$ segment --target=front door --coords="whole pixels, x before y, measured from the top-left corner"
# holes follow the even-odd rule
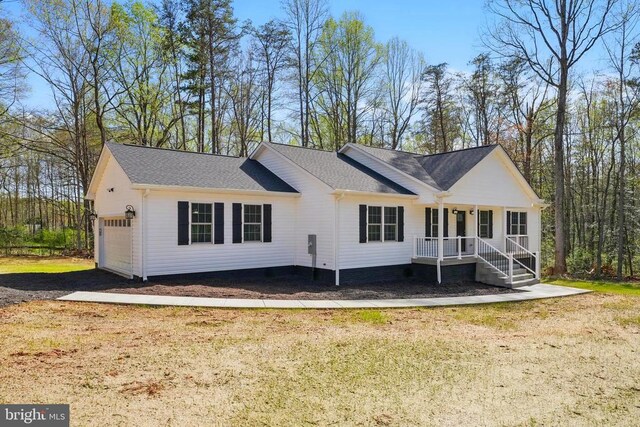
[[[456,213],[456,236],[465,237],[466,235],[466,212],[461,210]],[[466,252],[466,239],[463,239],[461,246],[462,252]]]

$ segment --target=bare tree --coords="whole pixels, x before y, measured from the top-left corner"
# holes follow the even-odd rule
[[[628,131],[629,123],[640,104],[639,87],[631,80],[638,70],[637,64],[631,60],[631,51],[638,41],[639,36],[636,30],[638,24],[640,9],[636,2],[626,1],[620,3],[620,7],[615,17],[619,29],[611,34],[611,39],[605,39],[605,46],[611,67],[615,72],[616,78],[613,84],[616,88],[617,95],[615,105],[616,120],[614,125],[616,130],[616,139],[619,144],[619,155],[617,209],[617,267],[616,272],[618,280],[622,280],[623,272],[626,229],[625,213],[628,208],[626,204],[626,163]]]
[[[499,23],[490,29],[491,37],[489,47],[504,55],[523,59],[540,78],[557,90],[556,118],[554,136],[555,210],[555,274],[564,274],[567,270],[566,260],[565,185],[564,132],[565,128],[570,71],[596,43],[601,37],[612,29],[607,20],[616,0],[491,0],[488,7],[499,19]],[[548,66],[550,59],[552,66]]]
[[[19,35],[15,30],[12,22],[4,18],[0,18],[0,118],[4,115],[15,102],[18,98],[23,87],[24,72],[21,63],[22,56]]]
[[[325,0],[285,0],[283,6],[286,16],[286,23],[292,36],[291,41],[291,47],[292,55],[291,60],[295,73],[300,129],[300,141],[302,146],[308,146],[310,141],[310,123],[311,117],[313,81],[317,68],[317,62],[314,53],[315,47],[318,42],[328,11]]]
[[[258,55],[264,75],[264,84],[265,88],[264,101],[264,114],[266,122],[268,140],[272,142],[272,126],[273,100],[276,82],[278,73],[286,66],[286,61],[287,49],[290,44],[290,33],[287,27],[281,22],[275,20],[271,20],[254,31],[254,36],[259,54]],[[261,139],[265,139],[262,134]]]
[[[416,112],[419,104],[422,85],[422,74],[426,66],[423,56],[408,46],[407,42],[394,38],[387,43],[384,58],[384,80],[388,105],[389,134],[391,142],[391,148],[396,149],[401,145],[403,136]]]

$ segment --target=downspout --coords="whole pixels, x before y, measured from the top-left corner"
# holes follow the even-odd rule
[[[150,189],[146,189],[142,195],[142,211],[140,220],[142,224],[141,231],[142,236],[141,241],[141,273],[143,282],[146,282],[148,280],[146,272],[146,257],[147,247],[146,243],[147,235],[147,224],[148,222],[146,218],[147,197],[150,193]]]
[[[345,195],[343,191],[336,199],[334,210],[334,216],[335,214],[334,223],[334,257],[335,279],[335,286],[340,286],[340,278],[339,255],[339,246],[340,210],[340,201]]]

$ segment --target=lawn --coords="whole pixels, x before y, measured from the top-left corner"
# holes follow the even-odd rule
[[[0,402],[71,403],[72,425],[532,425],[633,425],[640,417],[640,297],[630,294],[600,292],[565,298],[467,307],[384,310],[236,310],[105,305],[48,301],[32,302],[0,308]]]

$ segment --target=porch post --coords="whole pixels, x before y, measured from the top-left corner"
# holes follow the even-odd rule
[[[474,213],[473,217],[474,223],[474,255],[477,259],[478,253],[478,239],[479,235],[478,226],[479,218],[478,207],[476,204],[474,207]]]
[[[444,203],[442,198],[440,198],[438,208],[438,257],[441,261],[443,259],[444,247],[444,206],[443,208]]]
[[[507,245],[506,240],[508,231],[507,228],[507,210],[506,206],[503,206],[503,224],[502,228],[503,230],[502,241],[503,249],[506,253],[507,249]]]

